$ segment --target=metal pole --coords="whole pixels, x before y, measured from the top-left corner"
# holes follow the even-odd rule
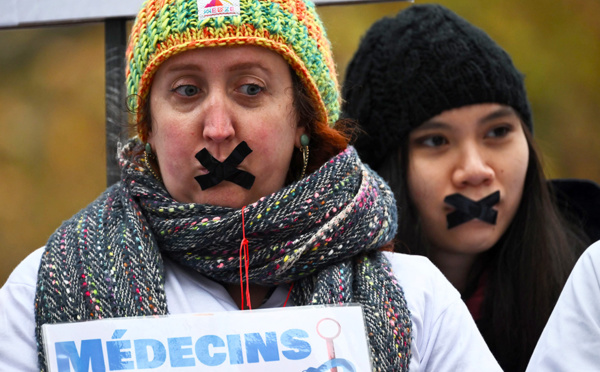
[[[116,154],[118,143],[124,143],[128,136],[128,113],[126,105],[125,78],[125,54],[127,41],[126,18],[118,18],[105,20],[105,80],[106,120],[106,161],[107,167],[106,171],[107,185],[110,186],[120,180],[120,173]]]

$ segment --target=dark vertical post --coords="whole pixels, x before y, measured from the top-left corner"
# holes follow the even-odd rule
[[[107,187],[120,180],[120,175],[117,158],[117,146],[119,142],[124,143],[128,136],[127,122],[128,114],[126,107],[125,76],[125,55],[127,39],[126,22],[125,18],[107,19],[105,22],[105,70],[106,138],[106,165]]]

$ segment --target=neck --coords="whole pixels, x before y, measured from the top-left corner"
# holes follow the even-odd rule
[[[254,309],[259,308],[269,293],[271,289],[271,287],[257,285],[255,284],[250,284],[249,288],[251,304],[251,308]],[[225,284],[225,287],[231,297],[236,304],[238,308],[244,310],[249,309],[248,305],[246,301],[244,301],[244,309],[242,309],[241,292],[239,284]]]
[[[465,254],[448,252],[437,249],[433,249],[430,258],[431,260],[459,292],[462,294],[467,286],[467,279],[472,266],[476,259],[477,255],[473,254]]]

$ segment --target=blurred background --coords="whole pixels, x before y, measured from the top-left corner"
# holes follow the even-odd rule
[[[4,283],[11,271],[27,254],[44,245],[48,237],[60,224],[97,197],[106,188],[105,149],[104,48],[104,28],[102,23],[82,25],[0,31],[0,286]],[[534,115],[535,136],[543,153],[546,173],[551,178],[587,178],[600,183],[600,147],[597,143],[600,131],[600,2],[596,0],[489,0],[485,1],[444,0],[438,1],[484,30],[511,54],[516,65],[526,76],[526,83]],[[318,7],[333,45],[341,83],[347,65],[362,35],[375,20],[387,15],[392,15],[412,4],[401,2],[324,6]]]

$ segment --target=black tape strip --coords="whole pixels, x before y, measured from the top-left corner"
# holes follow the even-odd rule
[[[456,209],[456,210],[447,215],[447,228],[450,229],[473,219],[477,219],[493,225],[496,225],[497,211],[491,208],[498,203],[500,199],[500,192],[497,191],[489,195],[478,201],[474,201],[458,193],[447,196],[443,201]]]
[[[216,159],[204,148],[195,155],[196,159],[208,170],[208,174],[194,177],[200,185],[203,191],[218,184],[225,180],[236,184],[246,189],[250,189],[254,183],[255,177],[249,172],[236,168],[252,151],[244,140],[239,144],[225,160],[221,162]]]

